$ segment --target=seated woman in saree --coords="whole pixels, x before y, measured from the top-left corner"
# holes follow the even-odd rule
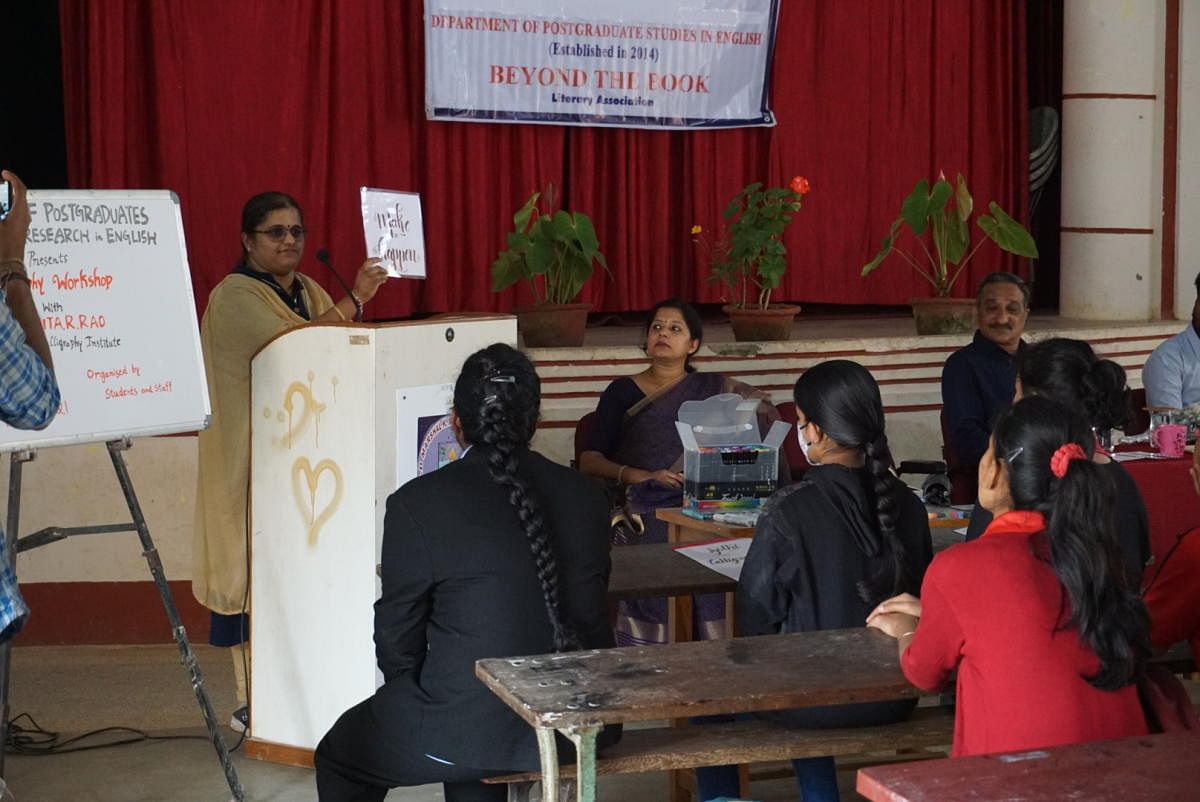
[[[920,500],[890,470],[893,461],[885,431],[885,419],[878,385],[867,369],[849,360],[831,360],[814,365],[803,373],[793,388],[798,420],[797,436],[811,466],[801,481],[777,491],[768,502],[760,518],[738,582],[736,608],[740,635],[747,636],[860,627],[875,604],[899,593],[917,591],[933,556],[927,514]],[[780,711],[761,715],[796,728],[864,727],[900,721],[909,717],[918,700],[906,699]],[[792,761],[803,802],[835,802],[839,797],[833,757],[812,757]],[[696,770],[699,800],[738,795],[737,769],[732,765]]]
[[[644,530],[638,542],[666,542],[666,524],[655,517],[656,509],[682,506],[683,487],[683,448],[675,426],[679,407],[688,400],[701,400],[729,391],[760,402],[758,413],[760,431],[765,431],[779,414],[763,392],[719,374],[697,371],[689,362],[703,341],[700,317],[690,305],[675,298],[656,303],[646,318],[643,347],[651,364],[640,373],[613,381],[602,394],[579,461],[581,472],[614,482],[627,514],[639,517]],[[667,642],[665,599],[622,602],[617,628],[618,645]],[[700,640],[723,636],[724,597],[716,595],[699,597],[695,608],[698,620],[694,630]]]

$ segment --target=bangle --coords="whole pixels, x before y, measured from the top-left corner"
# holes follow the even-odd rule
[[[620,484],[622,483],[622,479],[623,473],[627,466],[622,464],[619,468],[616,478],[617,483]]]
[[[907,637],[915,635],[915,630],[900,634],[902,635],[897,636],[897,640]]]
[[[352,302],[355,308],[355,312],[354,319],[360,321],[362,320],[364,303],[354,294],[353,290],[351,290],[348,295],[349,298]]]
[[[0,276],[0,289],[6,288],[9,281],[14,279],[22,281],[29,285],[30,281],[23,267],[21,269],[9,271]]]

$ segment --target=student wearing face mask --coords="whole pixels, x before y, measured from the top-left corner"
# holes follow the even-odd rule
[[[867,369],[849,360],[831,360],[808,369],[794,385],[799,442],[811,466],[799,483],[780,489],[771,497],[761,516],[739,580],[736,605],[740,636],[859,627],[876,604],[900,592],[918,590],[933,555],[927,513],[918,498],[893,475],[879,388]],[[818,728],[874,725],[902,720],[913,711],[914,699],[785,711],[770,716],[793,726]],[[797,780],[805,802],[838,799],[833,758],[794,760]],[[697,772],[701,800],[736,794],[736,771],[723,767]]]

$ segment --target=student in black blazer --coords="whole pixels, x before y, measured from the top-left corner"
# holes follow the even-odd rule
[[[386,681],[375,695],[345,712],[318,745],[315,757],[319,798],[324,802],[371,802],[383,800],[389,787],[443,782],[448,802],[505,800],[506,786],[486,786],[478,780],[492,774],[538,769],[539,759],[533,731],[473,676],[477,659],[613,646],[605,599],[610,566],[608,505],[599,484],[528,449],[539,416],[540,386],[536,372],[524,354],[499,343],[469,356],[457,381],[453,400],[457,432],[469,448],[460,460],[405,484],[388,499],[382,551],[382,596],[375,604],[375,636],[378,663]]]

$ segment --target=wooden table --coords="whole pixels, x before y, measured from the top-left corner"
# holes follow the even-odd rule
[[[691,517],[684,514],[680,508],[663,508],[656,511],[656,517],[667,523],[668,545],[679,545],[723,539],[754,536],[754,527],[735,526]],[[667,628],[669,643],[693,640],[693,600],[691,594],[681,594],[673,597],[669,602]],[[724,628],[724,637],[733,637],[735,632],[734,595],[732,591],[726,593]]]
[[[1014,802],[1057,802],[1074,799],[1096,802],[1159,802],[1200,798],[1200,738],[1191,734],[1165,734],[985,756],[963,757],[867,768],[858,771],[856,791],[874,802],[963,802],[991,800],[1010,800]]]
[[[574,742],[578,758],[577,801],[592,802],[595,792],[595,739],[604,724],[784,709],[912,697],[918,695],[901,673],[895,640],[873,629],[848,629],[601,650],[516,658],[487,659],[476,662],[476,676],[536,731],[540,752],[544,802],[558,801],[558,761],[554,734],[556,730]]]
[[[737,581],[723,575],[676,551],[671,543],[653,543],[614,547],[611,551],[612,566],[608,588],[609,602],[709,593],[729,593],[736,590]]]

